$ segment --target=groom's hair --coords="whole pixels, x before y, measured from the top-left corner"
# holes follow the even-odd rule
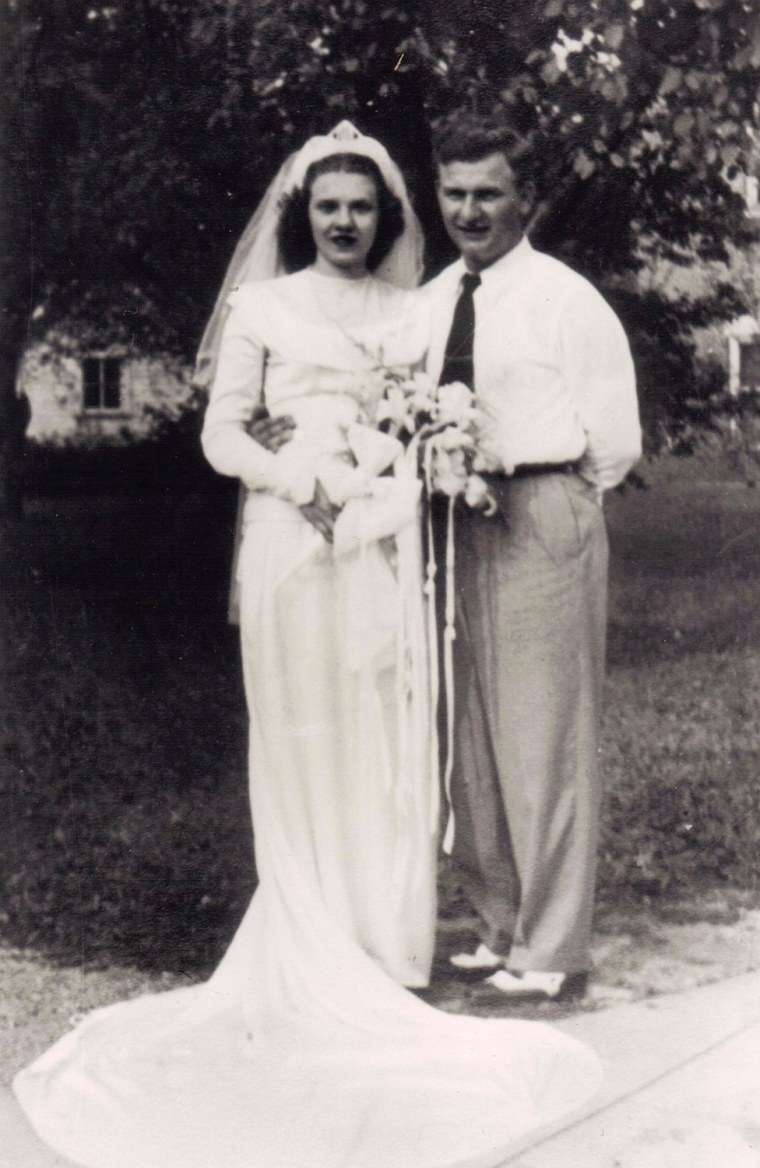
[[[365,175],[373,180],[378,196],[378,226],[375,239],[367,257],[367,267],[371,272],[385,259],[394,243],[404,231],[403,205],[388,187],[376,163],[366,156],[349,152],[341,152],[329,156],[311,164],[306,171],[302,187],[296,189],[285,198],[281,207],[277,237],[284,268],[290,273],[303,269],[316,259],[316,247],[309,222],[308,211],[312,186],[318,177],[330,173],[345,173]]]
[[[501,153],[506,159],[518,180],[526,176],[526,163],[530,155],[530,143],[499,115],[483,115],[466,108],[455,110],[434,123],[432,139],[435,166],[456,162],[478,162],[492,154]]]

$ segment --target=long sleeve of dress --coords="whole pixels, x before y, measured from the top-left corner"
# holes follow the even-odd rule
[[[587,437],[587,446],[582,462],[582,474],[602,491],[617,485],[641,455],[641,432],[639,420],[634,367],[626,335],[617,317],[601,296],[589,287],[586,295],[576,295],[565,304],[560,327],[561,362],[566,381],[576,403],[576,408]]]
[[[274,454],[267,450],[247,432],[257,404],[262,403],[266,363],[265,350],[252,334],[247,321],[247,314],[241,307],[233,306],[222,337],[216,375],[205,416],[201,439],[205,456],[218,473],[237,478],[251,491],[267,491],[302,506],[313,498],[315,484],[314,469],[302,458],[295,457],[297,450],[290,443]]]

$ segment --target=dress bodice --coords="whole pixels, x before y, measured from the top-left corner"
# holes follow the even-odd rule
[[[373,422],[374,407],[384,391],[384,372],[389,369],[408,372],[423,363],[429,330],[417,296],[369,276],[354,281],[328,277],[309,269],[285,277],[240,286],[230,297],[230,313],[221,343],[218,365],[202,436],[205,453],[218,472],[238,477],[252,493],[264,491],[300,505],[311,499],[314,486],[314,458],[347,450],[347,431],[353,422]],[[264,403],[272,415],[293,415],[297,424],[296,439],[273,455],[253,440],[248,429],[256,407]]]
[[[230,300],[251,340],[266,353],[262,395],[271,413],[301,414],[300,399],[307,397],[352,397],[361,411],[375,405],[383,390],[382,369],[410,369],[423,361],[427,333],[419,313],[414,311],[415,295],[369,276],[356,280],[333,278],[308,269],[284,278],[241,286]],[[307,406],[303,411],[305,418],[314,418],[314,411]],[[323,401],[320,407],[332,414],[332,408]]]

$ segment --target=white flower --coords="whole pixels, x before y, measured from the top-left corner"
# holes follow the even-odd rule
[[[489,517],[495,515],[497,508],[496,503],[488,488],[487,483],[477,474],[469,474],[465,485],[464,498],[466,503],[470,508],[481,510]]]
[[[409,395],[408,402],[410,411],[415,415],[424,414],[432,416],[436,407],[435,399],[425,393],[419,392],[415,392]]]
[[[460,423],[471,421],[474,402],[474,394],[463,382],[453,382],[439,387],[437,394],[437,417],[440,422]]]
[[[471,436],[459,427],[455,425],[449,425],[437,434],[431,439],[436,450],[454,451],[455,450],[470,450],[473,446],[473,441]]]
[[[452,497],[460,496],[464,491],[468,475],[464,451],[460,448],[455,448],[450,450],[437,446],[434,453],[434,459],[432,471],[432,489]]]
[[[418,396],[430,402],[434,402],[436,397],[436,388],[434,383],[427,373],[418,370],[403,382],[404,387],[413,396]]]
[[[389,421],[398,429],[402,429],[407,421],[408,409],[406,396],[400,386],[395,384],[387,387],[384,397],[378,403],[375,416],[375,420],[378,425],[385,421]]]
[[[464,495],[466,504],[473,508],[480,508],[485,506],[489,496],[488,487],[485,481],[477,474],[470,474],[466,482]]]
[[[383,393],[385,389],[385,379],[379,371],[371,370],[358,375],[354,387],[355,396],[364,410],[368,411]]]

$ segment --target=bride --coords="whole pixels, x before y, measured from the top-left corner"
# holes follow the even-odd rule
[[[476,1168],[498,1165],[528,1131],[576,1107],[597,1085],[598,1067],[593,1053],[543,1024],[470,1018],[439,1013],[404,988],[427,985],[434,946],[438,775],[432,756],[419,535],[419,484],[400,444],[371,425],[386,370],[408,373],[423,360],[427,329],[412,300],[421,260],[421,235],[401,175],[382,146],[344,123],[327,136],[313,138],[284,164],[241,241],[201,349],[200,371],[213,382],[202,438],[206,455],[218,472],[238,478],[246,491],[237,568],[245,685],[250,718],[250,792],[260,886],[219,969],[207,983],[96,1010],[16,1079],[17,1096],[44,1141],[86,1168]],[[292,439],[274,453],[256,441],[251,423],[261,407],[296,424]]]

